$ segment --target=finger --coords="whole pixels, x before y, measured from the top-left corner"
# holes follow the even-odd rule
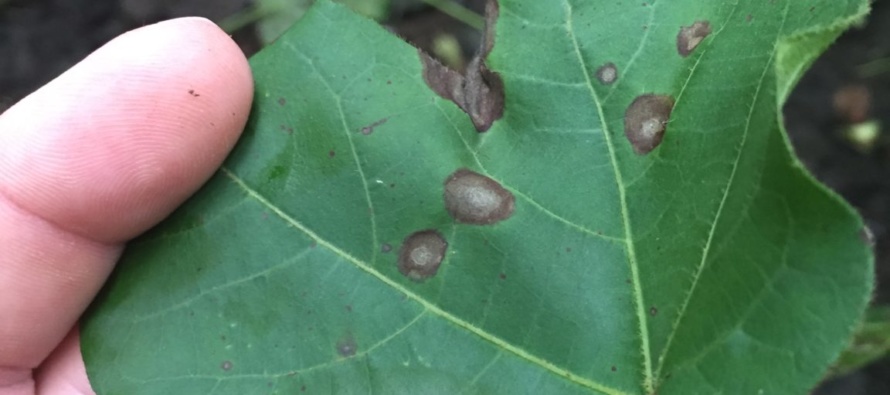
[[[41,394],[95,394],[89,383],[80,350],[79,333],[75,326],[62,342],[42,364],[35,373],[36,393]]]
[[[110,42],[57,79],[15,105],[0,117],[0,312],[0,378],[14,369],[34,369],[64,337],[107,277],[123,243],[160,221],[210,177],[234,144],[245,123],[252,98],[252,79],[244,56],[228,36],[207,20],[192,18],[169,21],[135,30]]]

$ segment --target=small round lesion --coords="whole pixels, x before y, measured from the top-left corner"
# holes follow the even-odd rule
[[[404,241],[399,252],[398,263],[399,272],[412,280],[417,281],[423,281],[435,275],[444,259],[448,244],[444,237],[436,231],[431,229],[427,229],[412,233]]]
[[[341,357],[348,358],[353,356],[357,353],[358,346],[353,336],[349,334],[347,334],[337,342],[336,346],[337,352]]]

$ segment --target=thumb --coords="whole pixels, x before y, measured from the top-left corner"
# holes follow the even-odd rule
[[[0,393],[33,386],[31,373],[62,340],[107,278],[125,242],[159,222],[196,190],[213,174],[238,138],[249,113],[253,87],[249,67],[242,53],[227,35],[206,19],[188,18],[165,22],[128,32],[104,46],[64,74],[13,107],[0,117],[0,320]],[[83,369],[79,353],[68,353],[72,360],[55,363],[40,376],[42,381],[64,376],[65,369]]]

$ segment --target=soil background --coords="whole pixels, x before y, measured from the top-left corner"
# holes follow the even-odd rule
[[[874,234],[878,285],[875,295],[875,304],[890,305],[890,175],[890,63],[873,67],[875,59],[890,59],[890,0],[877,0],[866,25],[847,32],[818,60],[796,88],[784,110],[786,125],[797,154],[816,177],[840,194],[859,210]],[[94,50],[121,33],[156,21],[183,16],[203,16],[218,22],[229,16],[250,6],[251,0],[0,0],[0,111],[60,74]],[[476,45],[479,36],[475,30],[414,0],[394,0],[391,15],[384,23],[400,35],[419,46],[428,48],[439,33],[448,32],[454,36],[468,55]],[[824,383],[815,393],[825,395],[890,395],[890,357],[846,376]],[[852,124],[866,120],[879,121],[885,129],[868,150],[854,143],[841,132]],[[235,33],[234,38],[249,56],[261,48],[253,26],[249,25]],[[458,0],[470,8],[482,12],[482,0]]]

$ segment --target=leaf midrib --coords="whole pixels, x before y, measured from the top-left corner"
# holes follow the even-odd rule
[[[643,360],[643,388],[648,393],[654,392],[653,373],[650,350],[647,318],[643,303],[643,297],[639,270],[629,217],[625,188],[622,175],[618,164],[614,146],[603,108],[602,102],[594,87],[590,77],[593,73],[585,61],[579,46],[572,22],[573,16],[573,9],[570,0],[564,0],[566,11],[566,30],[570,38],[589,92],[594,103],[601,123],[601,129],[608,149],[616,183],[619,194],[621,217],[624,230],[625,248],[631,272],[635,310],[637,318],[640,341],[640,350]]]

